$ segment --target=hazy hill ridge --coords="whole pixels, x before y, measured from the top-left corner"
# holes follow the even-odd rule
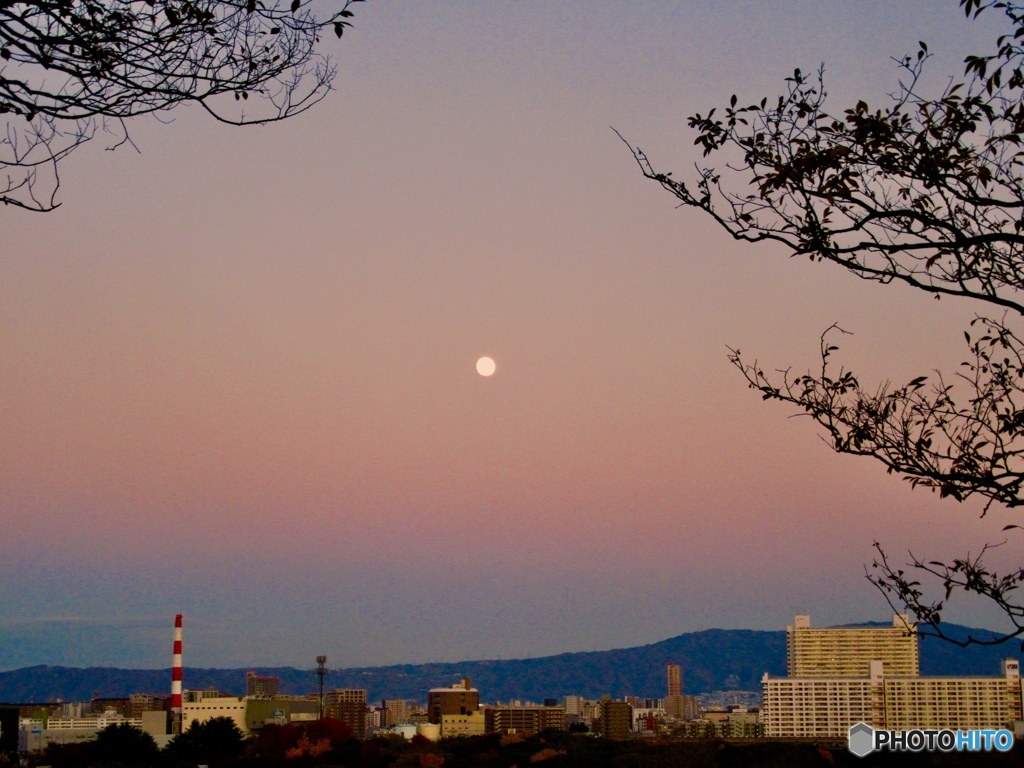
[[[645,646],[604,651],[569,653],[531,659],[491,660],[341,669],[333,671],[326,681],[327,688],[365,688],[370,702],[386,698],[411,698],[423,701],[429,688],[450,684],[467,675],[481,692],[481,701],[520,699],[537,701],[576,693],[592,699],[604,694],[661,697],[665,695],[665,663],[672,660],[683,668],[684,692],[695,694],[719,689],[759,690],[762,673],[785,675],[785,631],[710,630],[681,635]],[[141,670],[96,667],[86,668],[32,666],[0,673],[0,702],[88,701],[95,696],[120,698],[134,692],[168,693],[171,669]],[[921,674],[926,675],[998,675],[1000,659],[1019,656],[1017,644],[963,649],[931,638],[921,639]],[[224,669],[202,669],[185,666],[185,688],[214,687],[229,694],[244,694],[246,671],[280,676],[282,693],[303,694],[316,690],[314,672],[291,667]],[[983,636],[986,631],[948,624],[945,631],[954,636]]]

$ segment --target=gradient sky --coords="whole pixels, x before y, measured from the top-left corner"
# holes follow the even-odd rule
[[[517,657],[638,645],[706,627],[780,629],[802,612],[817,625],[888,617],[888,606],[863,577],[873,541],[936,558],[976,550],[1013,518],[914,491],[871,461],[832,455],[813,425],[750,391],[725,357],[729,344],[773,367],[814,365],[819,333],[836,320],[856,334],[843,341],[842,358],[868,382],[955,368],[973,306],[860,282],[843,272],[730,240],[640,175],[612,126],[680,177],[700,159],[685,117],[714,106],[777,94],[793,68],[825,64],[833,107],[861,98],[879,105],[897,82],[893,61],[926,40],[935,54],[928,83],[939,89],[968,52],[986,52],[1001,25],[996,11],[968,24],[955,2],[505,2],[374,0],[358,8],[353,31],[324,43],[341,68],[335,91],[316,110],[282,124],[245,130],[218,125],[194,107],[130,125],[136,145],[108,153],[98,139],[62,165],[61,209],[48,215],[0,210],[0,669],[35,663],[168,667],[174,613],[185,613],[186,666],[311,665],[319,652],[334,666]],[[998,628],[994,618],[966,603],[947,618]],[[497,360],[497,374],[482,379],[473,365],[485,353]],[[998,557],[1019,563],[1016,539]]]

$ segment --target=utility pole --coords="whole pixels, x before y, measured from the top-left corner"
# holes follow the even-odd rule
[[[318,720],[323,720],[324,698],[324,679],[328,672],[326,665],[327,657],[324,655],[318,655],[316,658],[317,664],[316,675],[317,673],[319,683],[318,690]]]

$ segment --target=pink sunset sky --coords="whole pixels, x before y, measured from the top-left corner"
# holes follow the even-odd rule
[[[946,556],[975,551],[1015,518],[916,492],[872,462],[831,454],[814,425],[752,393],[726,359],[728,344],[773,367],[813,367],[820,333],[835,321],[856,334],[843,340],[841,356],[867,382],[956,369],[973,306],[865,283],[834,269],[732,241],[643,178],[611,126],[642,147],[659,167],[684,177],[700,159],[685,117],[728,102],[776,95],[795,66],[808,71],[825,62],[831,102],[838,111],[857,98],[881,105],[899,76],[892,61],[926,40],[934,53],[927,84],[939,90],[968,53],[987,52],[1003,26],[996,10],[970,24],[953,0],[839,3],[782,1],[587,3],[374,0],[356,8],[355,29],[323,43],[340,67],[335,92],[305,116],[265,128],[230,129],[190,107],[130,125],[135,144],[108,153],[99,138],[62,165],[61,209],[47,215],[0,210],[0,669],[36,664],[168,666],[173,615],[184,613],[187,665],[311,665],[319,652],[339,666],[526,656],[639,645],[705,627],[781,629],[799,612],[822,624],[888,618],[889,607],[863,576],[876,538],[894,552]],[[998,628],[995,619],[964,603],[948,619]],[[482,354],[496,359],[496,375],[483,379],[474,368]],[[998,556],[1019,563],[1020,539],[1012,539]]]

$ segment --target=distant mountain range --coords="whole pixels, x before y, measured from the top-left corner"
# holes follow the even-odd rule
[[[759,690],[762,674],[785,675],[786,665],[786,632],[714,629],[685,634],[646,646],[595,652],[567,653],[541,658],[389,666],[332,670],[325,685],[329,688],[366,688],[369,702],[387,698],[408,698],[424,701],[429,688],[449,685],[468,676],[484,701],[539,700],[573,694],[596,698],[606,693],[615,698],[627,695],[656,698],[666,695],[665,663],[672,661],[682,666],[685,694],[727,690]],[[169,692],[170,669],[155,670],[32,666],[0,673],[0,702],[88,701],[94,697],[124,697],[134,692],[159,693]],[[1002,658],[1020,656],[1018,643],[962,648],[925,636],[920,645],[922,675],[998,675]],[[185,667],[185,688],[213,688],[236,696],[245,693],[245,672],[280,676],[282,693],[304,694],[317,690],[313,671],[292,668],[202,669]],[[987,631],[947,624],[945,631],[954,638],[991,636]]]

